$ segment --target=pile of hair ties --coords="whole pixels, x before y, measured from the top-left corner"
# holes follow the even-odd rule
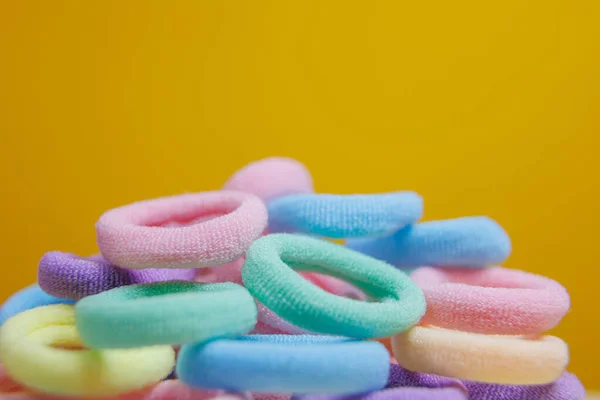
[[[314,194],[311,175],[301,163],[288,158],[269,158],[252,163],[235,173],[220,190],[141,201],[105,212],[96,223],[97,241],[101,254],[87,257],[56,251],[45,254],[38,265],[38,282],[8,298],[0,312],[0,399],[63,399],[180,400],[211,399],[301,400],[368,399],[583,400],[586,391],[575,376],[565,371],[569,358],[567,345],[559,338],[542,334],[556,326],[571,307],[566,289],[550,278],[496,266],[506,260],[512,247],[508,236],[497,222],[482,216],[419,223],[424,206],[420,196],[412,192],[354,195]],[[344,245],[329,239],[345,239]]]

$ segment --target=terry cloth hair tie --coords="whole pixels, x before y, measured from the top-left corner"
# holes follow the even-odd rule
[[[440,375],[479,382],[518,385],[538,385],[553,382],[562,374],[569,360],[568,346],[558,337],[546,336],[529,340],[522,337],[489,335],[448,330],[439,328],[415,326],[406,332],[392,337],[393,354],[400,365],[409,370]]]
[[[258,318],[257,316],[258,324],[250,334],[262,333],[260,334],[307,334],[311,332],[293,325],[283,320],[276,314],[257,300]],[[326,291],[341,296],[359,299],[364,299],[364,294],[351,285],[335,277],[308,272],[300,272],[301,276]],[[230,282],[242,284],[241,271],[246,258],[242,257],[232,262],[218,267],[211,268],[212,272],[212,281],[217,282]],[[207,269],[201,269],[198,271],[203,271]]]
[[[296,326],[284,320],[259,301],[256,301],[258,312],[257,320],[264,325],[255,328],[255,333],[265,333],[274,334],[278,333],[293,334],[311,334],[312,332]],[[334,277],[307,272],[301,272],[299,275],[316,286],[328,292],[338,296],[351,298],[365,300],[364,294],[349,284]]]
[[[564,372],[556,381],[545,385],[509,385],[489,384],[465,381],[464,384],[468,388],[470,400],[495,400],[499,399],[508,400],[531,400],[535,399],[552,400],[585,400],[586,396],[586,392],[583,386],[576,376],[568,372]]]
[[[223,189],[228,190],[235,190],[254,194],[263,200],[268,201],[280,196],[301,193],[312,193],[314,190],[311,174],[303,164],[296,160],[290,158],[278,157],[270,157],[250,163],[232,175],[230,179],[225,183]]]
[[[44,292],[36,283],[23,289],[9,297],[0,309],[0,326],[2,326],[6,320],[24,311],[41,306],[56,304],[71,304],[75,302],[71,300],[55,297]]]
[[[203,341],[208,339],[245,334],[254,328],[257,314],[255,302],[249,292],[241,286],[231,283],[204,284],[184,281],[170,281],[157,283],[125,286],[82,299],[76,305],[77,326],[85,344],[93,348],[125,348],[164,344],[173,345]]]
[[[337,337],[306,335],[254,335],[233,339],[223,339],[200,344],[186,345],[181,348],[177,363],[177,373],[181,380],[190,386],[205,388],[221,388],[232,391],[252,391],[269,393],[356,393],[379,389],[385,386],[389,372],[389,354],[381,344],[373,341],[360,341]]]
[[[468,400],[467,389],[460,380],[428,374],[424,374],[408,371],[397,364],[393,363],[390,366],[388,381],[384,390],[382,390],[355,395],[294,395],[291,400],[406,400]]]
[[[231,191],[214,191],[168,197],[138,202],[111,210],[103,214],[96,224],[97,238],[101,253],[109,261],[121,267],[134,269],[153,268],[190,268],[212,266],[224,264],[239,258],[247,249],[253,241],[263,233],[267,222],[267,212],[265,206],[259,198],[251,194]],[[214,218],[200,222],[210,216]]]
[[[386,389],[362,394],[346,395],[294,395],[291,400],[470,400],[464,391],[454,387],[444,388],[426,388],[402,387],[400,388]]]
[[[306,194],[291,195],[277,198],[268,203],[269,221],[268,229],[270,233],[285,232],[296,232],[336,238],[364,237],[389,235],[408,225],[413,223],[421,218],[423,211],[423,200],[419,195],[413,192],[396,192],[392,193],[356,195]]]
[[[475,267],[501,263],[511,254],[511,243],[507,234],[498,223],[488,217],[466,217],[456,219],[425,222],[409,226],[388,237],[368,239],[354,239],[347,242],[348,247],[373,257],[383,260],[400,268],[416,267],[425,265],[440,266]]]
[[[388,264],[332,243],[304,236],[285,234],[271,234],[263,237],[254,242],[248,251],[242,273],[243,282],[254,297],[284,320],[301,328],[315,332],[361,338],[385,337],[405,330],[419,321],[425,311],[425,303],[423,293],[408,276]],[[367,302],[336,296],[317,287],[299,276],[293,269],[331,275],[347,281],[378,302]]]
[[[193,269],[155,269],[131,270],[120,268],[105,260],[100,256],[80,257],[73,254],[54,251],[45,254],[40,261],[38,268],[38,283],[44,291],[55,296],[77,300],[87,296],[94,295],[118,287],[136,284],[158,282],[172,280],[192,280],[197,272]]]
[[[521,335],[538,334],[556,326],[569,309],[570,301],[567,291],[557,282],[545,277],[521,271],[497,267],[475,270],[453,269],[437,269],[429,267],[416,269],[410,277],[423,289],[427,304],[427,311],[420,324],[477,333],[505,335]]]
[[[175,363],[174,350],[169,346],[155,346],[146,348],[122,350],[67,350],[68,347],[81,347],[82,344],[75,327],[75,311],[72,305],[56,304],[28,310],[8,320],[0,331],[0,356],[7,371],[14,380],[26,386],[48,394],[78,396],[102,396],[115,395],[139,389],[159,381],[169,375]]]

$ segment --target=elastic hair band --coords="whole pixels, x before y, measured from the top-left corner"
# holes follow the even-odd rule
[[[419,195],[413,192],[397,192],[392,193],[357,195],[302,194],[280,197],[268,202],[269,222],[268,228],[270,233],[285,232],[296,232],[336,238],[364,237],[389,235],[421,218],[423,211],[423,200]]]
[[[379,389],[385,386],[389,372],[389,355],[383,346],[377,342],[352,340],[346,338],[305,335],[254,335],[233,339],[225,339],[212,341],[202,344],[186,345],[181,348],[177,363],[177,373],[181,380],[190,386],[210,389],[221,388],[232,391],[252,391],[266,393],[356,393]]]
[[[248,251],[242,273],[243,282],[254,297],[284,320],[299,327],[313,332],[361,338],[385,337],[405,330],[419,321],[425,311],[425,301],[421,291],[408,276],[388,264],[332,243],[300,235],[272,234],[258,239]],[[378,302],[365,302],[337,296],[322,290],[299,276],[293,269],[328,274],[347,281]]]
[[[0,327],[10,318],[20,313],[37,307],[54,304],[73,304],[74,301],[67,299],[55,297],[44,292],[37,284],[33,284],[17,292],[7,299],[0,309]]]
[[[510,400],[527,400],[531,399],[556,400],[586,400],[586,392],[583,386],[576,376],[570,373],[565,371],[557,380],[551,383],[543,385],[510,385],[490,384],[466,381],[464,383],[468,390],[470,400],[493,400],[497,399]]]
[[[447,330],[439,328],[415,326],[406,332],[392,337],[392,345],[394,356],[400,365],[412,371],[435,374],[479,382],[518,385],[538,385],[553,382],[562,374],[569,360],[569,353],[566,343],[557,337],[546,336],[530,340],[516,336],[498,336]]]
[[[255,196],[246,193],[230,191],[217,191],[182,195],[138,202],[111,210],[103,214],[96,224],[97,239],[100,250],[105,259],[120,267],[136,269],[151,268],[190,268],[212,266],[224,264],[239,258],[247,249],[253,241],[263,233],[267,222],[267,211],[261,200]],[[213,219],[201,221],[209,217]]]
[[[155,269],[131,270],[120,268],[103,259],[102,256],[80,257],[73,254],[55,251],[46,253],[40,261],[38,268],[38,283],[44,291],[55,296],[77,300],[87,296],[94,295],[118,287],[136,284],[158,282],[172,280],[192,280],[197,272],[193,269]]]
[[[245,334],[254,328],[257,314],[255,302],[247,290],[241,286],[231,283],[202,284],[193,282],[173,281],[149,284],[125,286],[82,299],[76,305],[77,325],[84,343],[93,348],[125,348],[164,344],[176,345],[202,341],[214,338],[240,335]]]
[[[557,282],[545,277],[521,271],[497,267],[475,270],[453,269],[437,269],[429,267],[416,269],[410,277],[423,289],[427,304],[427,312],[419,324],[484,334],[517,335],[539,334],[556,326],[569,309],[570,301],[567,291]]]
[[[314,190],[311,174],[303,164],[298,161],[291,158],[277,157],[270,157],[253,162],[247,165],[233,174],[223,187],[226,190],[235,190],[254,194],[265,201],[269,201],[277,197],[286,195],[302,193],[312,193]]]
[[[465,400],[469,399],[466,387],[457,379],[442,377],[435,375],[417,373],[404,369],[395,363],[391,363],[388,380],[384,390],[382,390],[355,395],[294,395],[291,400],[397,400],[433,400],[437,399],[442,400]]]
[[[369,239],[354,239],[347,242],[348,247],[373,257],[383,260],[400,268],[418,267],[426,265],[439,266],[476,267],[502,263],[511,253],[511,243],[509,237],[499,224],[487,217],[466,217],[456,219],[425,222],[409,226],[388,237]]]
[[[9,375],[16,381],[26,386],[47,394],[71,396],[103,396],[116,395],[140,389],[161,380],[170,374],[175,362],[174,350],[169,346],[156,346],[138,349],[97,351],[93,350],[68,350],[60,347],[82,347],[75,325],[75,311],[73,305],[56,304],[28,310],[10,319],[0,330],[0,356]]]
[[[276,314],[257,300],[258,318],[257,316],[258,323],[254,330],[249,333],[253,334],[307,334],[312,332],[298,327],[283,320]],[[364,294],[354,287],[346,282],[335,277],[308,272],[299,272],[301,276],[327,292],[340,296],[364,300],[365,298]],[[230,263],[217,267],[211,268],[210,281],[217,282],[231,282],[243,285],[241,273],[245,258],[241,258]],[[204,271],[207,269],[201,269],[198,271]]]
[[[448,388],[426,388],[404,387],[399,387],[360,394],[348,395],[296,395],[292,396],[292,400],[469,400],[467,394],[463,391],[457,388],[452,387]]]

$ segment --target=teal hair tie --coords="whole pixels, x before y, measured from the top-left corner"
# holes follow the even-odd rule
[[[76,305],[76,325],[85,344],[92,348],[128,348],[164,344],[174,345],[199,342],[218,337],[238,336],[249,332],[256,325],[257,313],[255,301],[246,289],[239,285],[231,283],[204,284],[184,281],[170,281],[150,284],[143,284],[121,287],[82,299]]]
[[[255,241],[248,251],[242,273],[243,282],[253,296],[283,319],[299,327],[315,332],[361,338],[385,337],[404,331],[418,322],[425,312],[425,301],[423,293],[409,277],[389,264],[329,242],[304,236],[285,234],[270,234]],[[356,286],[376,302],[366,302],[337,296],[320,289],[298,275],[294,270],[315,272],[335,276]]]

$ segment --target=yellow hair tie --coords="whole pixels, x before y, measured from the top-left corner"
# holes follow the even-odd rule
[[[568,363],[569,357],[568,348],[564,341],[554,336],[544,336],[534,339],[516,336],[488,335],[449,330],[431,327],[416,326],[403,333],[391,337],[393,353],[399,365],[412,371],[434,374],[461,379],[481,382],[516,385],[543,384],[552,382],[560,377]]]
[[[23,312],[9,319],[0,330],[0,357],[7,371],[15,381],[42,392],[58,395],[85,396],[111,396],[136,390],[160,381],[171,373],[175,363],[175,353],[171,346],[156,346],[132,349],[99,350],[81,349],[83,345],[75,326],[75,313],[74,306],[65,304],[57,304],[40,307]]]

